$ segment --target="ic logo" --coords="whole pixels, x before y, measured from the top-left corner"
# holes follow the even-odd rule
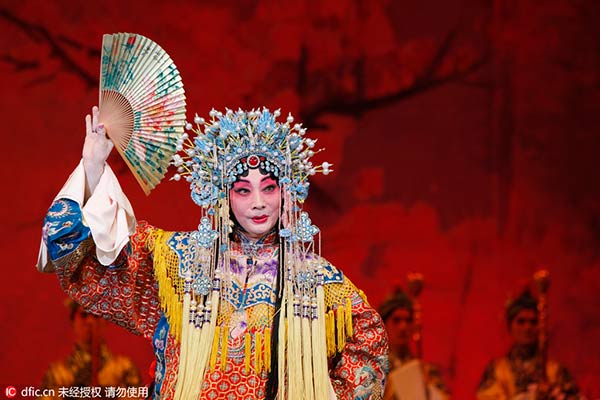
[[[15,397],[17,393],[17,389],[13,386],[9,386],[5,388],[5,394],[7,398],[13,398]]]

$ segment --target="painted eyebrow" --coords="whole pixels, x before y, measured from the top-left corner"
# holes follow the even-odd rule
[[[263,182],[270,179],[274,181],[275,182],[275,180],[273,180],[270,176],[266,176],[260,180],[262,181],[260,182]],[[238,182],[250,183],[250,181],[243,179],[238,179],[237,183]]]

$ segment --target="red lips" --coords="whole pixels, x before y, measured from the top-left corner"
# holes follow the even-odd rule
[[[251,218],[253,222],[257,224],[261,224],[267,221],[268,217],[267,215],[263,215],[261,216],[253,217]]]

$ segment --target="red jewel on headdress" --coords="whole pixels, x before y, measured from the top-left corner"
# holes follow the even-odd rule
[[[259,157],[255,155],[252,155],[248,157],[247,164],[249,167],[254,168],[258,167],[258,166],[260,162]]]

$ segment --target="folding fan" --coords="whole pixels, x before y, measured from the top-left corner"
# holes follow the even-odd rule
[[[143,36],[131,33],[118,33],[103,36],[100,77],[100,98],[99,103],[100,119],[106,127],[108,136],[133,173],[146,195],[161,181],[167,170],[172,156],[176,151],[177,142],[184,132],[186,104],[182,80],[176,66],[166,52],[154,42]]]

